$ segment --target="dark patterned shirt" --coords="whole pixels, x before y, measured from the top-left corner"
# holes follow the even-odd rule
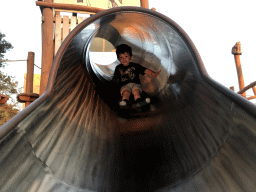
[[[140,84],[140,80],[139,75],[140,74],[144,75],[146,73],[144,73],[147,68],[144,67],[139,64],[131,62],[128,66],[123,66],[125,65],[120,64],[116,67],[113,78],[114,83],[115,82],[117,82],[121,84],[121,86],[124,86],[125,84],[132,83]]]

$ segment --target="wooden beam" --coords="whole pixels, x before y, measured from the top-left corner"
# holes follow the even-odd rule
[[[33,93],[22,93],[18,95],[17,98],[18,102],[25,103],[29,103],[27,102],[31,103],[37,99],[38,97],[39,99],[39,94]]]
[[[42,64],[41,73],[40,90],[40,94],[41,96],[44,92],[46,88],[49,76],[50,70],[52,65],[54,54],[53,34],[53,10],[50,8],[44,8],[43,11],[43,16],[44,20],[42,23]],[[39,2],[42,3],[50,3],[54,1],[52,0],[45,0],[45,2]]]
[[[56,22],[56,17],[53,18],[53,21],[55,23]],[[61,18],[61,23],[63,23],[64,22],[64,19],[63,18]],[[79,24],[79,22],[78,19],[76,20],[76,24]],[[83,17],[78,17],[78,18],[82,18],[82,22],[84,20]],[[71,24],[71,19],[68,20],[69,22],[68,23]],[[69,17],[69,16],[63,16],[63,17]],[[87,19],[87,17],[85,19]],[[43,18],[42,18],[43,19]],[[43,21],[43,20],[42,20]]]
[[[41,7],[50,8],[66,10],[78,11],[85,12],[96,13],[104,10],[106,9],[101,9],[101,8],[85,6],[79,5],[67,4],[55,3],[51,3],[39,1],[36,1],[36,5]]]
[[[149,8],[149,5],[148,0],[140,0],[141,2],[141,7],[148,8]]]
[[[67,36],[69,33],[69,23],[71,23],[71,22],[68,16],[64,16],[63,19],[63,28],[62,26],[63,30],[63,35],[62,40],[64,40]]]
[[[75,16],[71,16],[71,22],[70,26],[71,32],[76,26],[76,24],[77,20]]]
[[[232,54],[234,55],[237,72],[239,85],[240,90],[244,89],[245,85],[244,84],[244,79],[241,65],[240,56],[242,54],[241,49],[241,44],[242,43],[238,42],[234,45],[236,46],[233,46],[232,50]],[[246,93],[244,92],[241,93],[243,97],[246,97]]]
[[[26,93],[33,93],[33,84],[34,68],[34,56],[35,56],[34,52],[28,52],[27,66],[27,70],[26,85]]]
[[[78,17],[77,22],[77,24],[79,24],[84,20],[83,17]]]
[[[247,98],[248,100],[255,99],[256,99],[256,96],[252,96]]]
[[[256,95],[256,90],[255,86],[253,87],[252,87],[255,97]]]
[[[254,87],[256,85],[256,81],[254,82],[253,82],[248,85],[238,92],[236,93],[241,94],[242,94],[249,89]]]
[[[0,94],[0,104],[5,104],[9,98],[9,96],[4,95]]]
[[[55,30],[55,56],[61,44],[61,35],[62,37],[61,32],[61,15],[56,15]]]

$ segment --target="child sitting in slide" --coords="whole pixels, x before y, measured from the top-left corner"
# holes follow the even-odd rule
[[[155,72],[142,66],[141,65],[136,63],[130,62],[132,55],[132,51],[131,47],[125,44],[122,44],[116,47],[116,51],[117,57],[121,64],[118,65],[115,69],[114,75],[113,78],[113,82],[117,82],[120,83],[121,87],[120,93],[122,97],[122,99],[119,103],[120,107],[127,107],[129,104],[129,99],[131,94],[133,94],[135,102],[137,106],[138,107],[142,106],[145,102],[149,102],[151,101],[142,100],[141,96],[142,88],[140,82],[139,74],[144,75],[144,74],[148,74],[156,78],[159,75],[160,71],[159,72]]]

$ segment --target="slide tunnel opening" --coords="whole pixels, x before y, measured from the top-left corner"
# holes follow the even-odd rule
[[[139,8],[123,8],[123,10],[101,15],[99,14],[97,18],[93,17],[83,22],[74,29],[68,37],[67,44],[64,44],[57,74],[53,91],[60,96],[65,93],[69,106],[73,108],[72,116],[65,112],[65,118],[71,120],[77,117],[78,127],[83,129],[83,123],[85,118],[90,124],[88,129],[96,139],[92,143],[96,145],[97,141],[111,145],[115,145],[115,153],[108,155],[103,152],[103,158],[118,158],[112,162],[114,167],[123,179],[119,185],[123,186],[132,185],[137,189],[143,186],[152,189],[160,188],[170,184],[175,185],[185,179],[189,178],[197,172],[216,154],[216,150],[208,153],[200,163],[192,166],[185,170],[181,168],[183,163],[187,163],[186,154],[181,152],[188,150],[189,146],[183,144],[178,136],[180,132],[191,128],[190,119],[184,122],[183,117],[187,115],[183,110],[194,102],[196,83],[200,77],[196,56],[187,37],[174,22],[153,11]],[[118,105],[119,90],[113,90],[110,80],[116,66],[120,62],[116,60],[108,65],[101,65],[93,60],[90,53],[93,48],[93,42],[102,39],[108,42],[113,48],[120,44],[127,44],[132,48],[133,54],[132,61],[140,64],[155,71],[162,71],[156,79],[146,76],[141,78],[142,88],[148,94],[156,97],[161,105],[156,104],[156,109],[150,115],[146,114],[135,116],[134,120],[127,118],[123,121],[116,113],[114,105]],[[113,182],[117,182],[118,178],[107,176],[108,178],[103,185],[108,185]],[[109,174],[106,170],[94,177],[100,183],[104,177],[100,175]],[[70,78],[69,87],[61,82],[67,81],[65,77]],[[53,170],[60,171],[60,166],[51,166]],[[99,164],[101,170],[106,166],[104,162]],[[98,157],[94,156],[87,162],[92,162]],[[151,155],[160,157],[156,159],[150,159]],[[130,170],[134,176],[128,179]],[[64,180],[71,185],[72,181]],[[130,163],[138,160],[138,164]],[[112,135],[110,140],[105,138]],[[90,173],[82,173],[86,176]],[[138,170],[134,168],[139,166]],[[57,55],[57,59],[61,56]],[[201,152],[195,149],[199,153]]]
[[[113,97],[113,94],[120,96],[120,92],[113,90],[110,83],[116,66],[120,63],[117,59],[115,53],[115,47],[123,43],[129,45],[132,49],[133,56],[131,62],[138,63],[145,67],[157,72],[161,70],[160,75],[156,78],[147,75],[141,76],[141,80],[142,88],[145,93],[158,99],[161,94],[161,90],[168,85],[168,81],[171,75],[174,75],[182,71],[183,74],[187,73],[189,68],[195,71],[193,58],[183,39],[174,27],[159,17],[143,12],[127,11],[123,11],[105,15],[86,26],[77,34],[70,44],[71,47],[76,46],[77,51],[80,55],[85,70],[89,73],[93,80],[98,91],[102,92],[101,97],[107,101],[111,92],[112,102],[115,106],[120,98],[116,97]],[[180,87],[174,82],[169,86],[173,87],[175,94],[180,91]],[[106,60],[101,64],[100,59]],[[182,54],[180,50],[182,50],[184,55],[179,55]],[[102,51],[98,53],[97,49]],[[188,64],[191,67],[187,68]],[[111,106],[111,101],[108,102]]]
[[[123,7],[124,10],[89,18],[76,27],[70,34],[60,49],[62,54],[56,56],[56,60],[60,58],[59,66],[54,85],[53,94],[59,95],[60,100],[64,100],[60,95],[65,95],[68,105],[75,109],[72,114],[65,112],[64,117],[70,121],[77,117],[77,129],[83,129],[84,118],[91,124],[86,128],[95,137],[95,141],[90,140],[95,146],[98,141],[115,148],[122,148],[111,154],[102,153],[103,158],[117,158],[113,166],[124,180],[120,181],[119,185],[126,186],[134,182],[135,188],[147,186],[144,190],[160,188],[170,184],[174,185],[196,173],[214,155],[215,151],[206,156],[200,165],[194,165],[186,170],[182,170],[181,166],[185,154],[177,154],[184,149],[178,147],[182,142],[177,136],[181,130],[175,130],[185,125],[182,121],[183,111],[193,100],[195,86],[199,71],[196,62],[196,57],[187,39],[174,22],[155,12],[140,8],[133,8],[136,12]],[[155,71],[161,71],[157,79],[146,76],[141,78],[142,88],[147,94],[157,97],[159,103],[155,104],[156,108],[151,114],[135,114],[132,119],[127,118],[123,120],[115,110],[120,96],[120,90],[113,90],[113,86],[110,82],[115,68],[118,63],[117,59],[108,65],[101,65],[91,58],[90,53],[93,49],[93,43],[98,40],[107,41],[111,46],[110,50],[120,44],[128,44],[132,49],[133,54],[132,61]],[[108,178],[103,185],[108,185],[113,182],[117,182],[118,178],[107,176]],[[106,177],[101,175],[108,174],[106,170],[94,177],[99,182]],[[61,171],[59,166],[52,166],[48,162],[48,165],[57,172]],[[130,170],[135,177],[127,178]],[[98,157],[94,156],[87,162],[92,162]],[[138,158],[138,164],[129,164]],[[64,179],[68,184],[72,184],[72,180]],[[156,159],[150,159],[151,155],[160,157]],[[107,165],[100,163],[100,170]],[[166,123],[172,127],[167,131]],[[173,122],[169,122],[174,118],[178,118]],[[144,173],[143,169],[150,169]],[[181,73],[180,78],[175,76]],[[136,166],[141,166],[137,171]],[[168,140],[170,133],[172,138]],[[82,173],[86,176],[90,173]],[[170,168],[173,173],[169,174]],[[143,160],[147,162],[144,166]],[[61,82],[68,82],[69,85]],[[135,181],[136,177],[140,179]],[[104,137],[112,137],[107,139]]]
[[[108,40],[98,37],[94,37],[91,43],[89,56],[89,60],[92,66],[94,73],[100,74],[100,75],[103,79],[107,81],[111,81],[112,80],[113,72],[115,67],[118,63],[118,60],[115,52],[115,48]]]

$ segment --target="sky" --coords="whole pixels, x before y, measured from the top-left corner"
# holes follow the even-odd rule
[[[178,24],[188,35],[196,47],[202,59],[206,69],[211,78],[228,88],[234,85],[236,93],[239,89],[237,75],[234,57],[231,53],[232,48],[237,42],[241,42],[242,50],[241,60],[245,86],[255,81],[256,65],[255,55],[256,47],[256,8],[254,0],[247,0],[243,1],[233,0],[217,0],[213,1],[197,0],[149,0],[149,8],[156,8],[156,10],[170,18]],[[6,39],[15,47],[5,54],[5,59],[14,60],[22,60],[26,59],[29,51],[35,52],[35,64],[40,67],[41,65],[41,13],[40,9],[36,4],[35,0],[22,0],[2,1],[0,3],[1,10],[0,13],[0,30],[6,35]],[[16,77],[15,78],[23,87],[24,74],[26,71],[26,61],[20,62],[9,62],[5,70],[9,74]],[[40,73],[40,70],[35,66],[34,71],[35,75]],[[246,95],[253,95],[252,90]]]

